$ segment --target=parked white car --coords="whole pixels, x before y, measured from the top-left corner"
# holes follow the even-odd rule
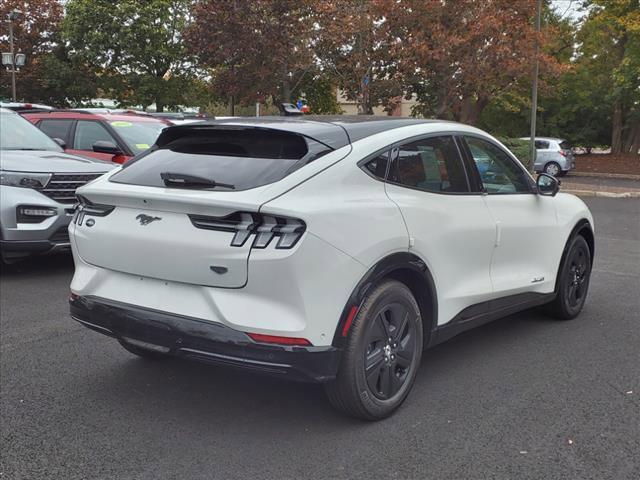
[[[116,338],[128,350],[140,356],[160,358],[173,355],[325,384],[331,403],[348,414],[365,419],[380,419],[392,413],[404,400],[413,385],[423,350],[471,327],[530,307],[546,304],[550,313],[561,320],[576,317],[585,303],[594,251],[593,218],[584,203],[573,195],[558,193],[558,180],[542,174],[536,183],[505,146],[481,130],[461,124],[416,119],[324,118],[287,119],[279,117],[184,125],[165,129],[153,149],[78,191],[81,204],[70,230],[76,270],[71,286],[71,316],[88,327]],[[473,153],[492,164],[481,178]],[[546,242],[544,254],[537,255],[541,238]]]

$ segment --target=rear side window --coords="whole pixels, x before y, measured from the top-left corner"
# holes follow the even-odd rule
[[[397,158],[393,161],[389,181],[405,186],[430,192],[451,193],[465,193],[470,191],[463,163],[453,137],[445,136],[422,139],[399,146]]]
[[[363,165],[364,169],[373,176],[379,179],[384,181],[386,176],[387,165],[389,160],[390,151],[386,151],[378,155]]]
[[[51,138],[58,138],[68,142],[69,137],[69,133],[73,120],[64,120],[42,120],[38,125],[39,128]]]
[[[122,170],[110,178],[112,182],[147,186],[230,191],[246,190],[278,181],[304,165],[332,151],[329,147],[304,136],[287,132],[259,129],[239,129],[235,130],[213,129],[203,129],[188,132],[167,144],[125,164]]]
[[[543,149],[549,149],[549,142],[545,141],[537,140],[535,140],[535,148],[538,149],[542,150]]]

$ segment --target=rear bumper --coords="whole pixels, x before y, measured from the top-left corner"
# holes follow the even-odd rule
[[[326,382],[335,378],[339,362],[340,351],[334,347],[304,347],[278,346],[256,343],[244,333],[216,323],[140,307],[95,297],[80,296],[70,299],[70,313],[73,318],[88,328],[140,347],[147,343],[157,351],[202,362],[242,368],[266,374],[286,377],[293,380],[311,382]]]

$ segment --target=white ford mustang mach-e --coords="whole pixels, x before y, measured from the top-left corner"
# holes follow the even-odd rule
[[[159,358],[176,356],[324,383],[331,403],[352,416],[375,420],[391,414],[405,399],[414,382],[423,350],[475,325],[541,304],[552,315],[563,320],[577,316],[585,303],[594,251],[593,218],[584,203],[574,196],[558,192],[558,180],[543,174],[535,182],[514,156],[496,140],[479,129],[451,122],[410,119],[327,117],[293,119],[278,117],[192,124],[167,128],[149,151],[78,191],[80,204],[70,229],[76,269],[71,286],[71,316],[86,326],[116,338],[124,348],[140,356]],[[538,254],[540,238],[547,244],[544,255]]]

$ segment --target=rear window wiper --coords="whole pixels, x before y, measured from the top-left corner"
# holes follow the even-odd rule
[[[163,172],[160,175],[165,185],[169,187],[196,188],[214,188],[218,187],[230,189],[235,189],[235,185],[217,182],[213,180],[203,177],[179,173]]]

